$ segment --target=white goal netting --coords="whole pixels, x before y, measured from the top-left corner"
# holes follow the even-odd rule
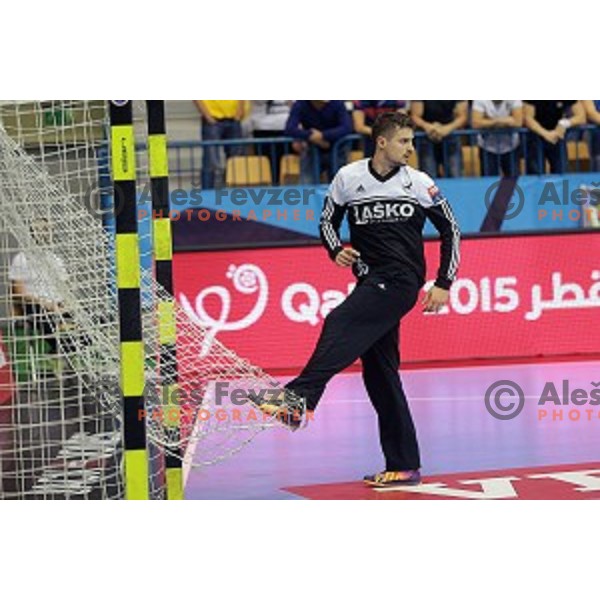
[[[99,101],[0,102],[0,283],[4,291],[0,315],[0,497],[55,497],[122,498],[122,430],[117,299],[113,253],[114,233],[107,209],[112,208],[106,102]],[[206,354],[207,331],[176,304],[177,388],[166,393],[161,379],[160,334],[155,307],[172,299],[155,281],[151,263],[145,255],[142,276],[143,337],[145,349],[146,407],[138,416],[145,420],[149,447],[152,497],[164,497],[164,453],[180,451],[188,465],[207,465],[226,458],[251,441],[256,434],[275,423],[240,397],[240,390],[277,390],[280,384],[215,340]],[[147,161],[141,148],[137,183],[144,186],[148,176]],[[139,137],[143,139],[145,126],[142,105],[137,106]],[[152,242],[142,234],[140,244],[144,254],[151,252]],[[289,398],[294,408],[301,410],[301,399]]]

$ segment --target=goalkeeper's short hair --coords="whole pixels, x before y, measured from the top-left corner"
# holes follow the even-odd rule
[[[377,138],[381,136],[388,138],[395,133],[396,130],[404,128],[409,128],[414,131],[415,126],[410,116],[400,112],[395,111],[393,112],[386,112],[379,115],[376,119],[372,127],[372,140],[374,145],[376,145]]]

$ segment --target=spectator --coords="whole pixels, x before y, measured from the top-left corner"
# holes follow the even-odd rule
[[[404,100],[354,100],[353,105],[352,119],[355,133],[359,134],[364,136],[364,150],[365,156],[371,156],[374,149],[372,139],[372,126],[378,115],[387,112],[398,111],[408,113],[408,101]]]
[[[306,100],[294,102],[290,115],[286,125],[285,134],[296,139],[293,145],[293,150],[301,156],[301,182],[306,183],[310,181],[316,182],[320,180],[321,175],[325,173],[327,178],[333,178],[331,150],[336,142],[352,132],[352,123],[343,101],[335,100]],[[339,149],[337,157],[337,167],[341,166],[346,163],[347,147]]]
[[[600,171],[600,130],[597,129],[590,132],[591,136],[590,141],[591,169],[594,171]],[[582,101],[588,122],[595,125],[600,126],[600,100],[587,100]]]
[[[286,123],[290,113],[290,109],[292,102],[287,100],[261,100],[253,102],[253,109],[251,117],[251,121],[253,132],[253,137],[260,139],[263,138],[278,138],[284,136]],[[288,152],[282,143],[274,144],[257,144],[256,146],[258,155],[265,156],[269,158],[274,181],[278,181],[278,171],[281,157]]]
[[[195,100],[196,105],[202,117],[202,137],[203,141],[238,139],[242,137],[241,122],[245,115],[248,101],[234,100]],[[224,170],[221,159],[221,154],[219,145],[204,147],[202,165],[202,189],[211,189],[215,187],[215,172]],[[225,145],[224,149],[226,157],[234,156],[243,154],[243,147],[234,145]]]
[[[566,147],[564,138],[568,129],[573,126],[585,123],[585,113],[581,101],[569,100],[524,100],[524,124],[533,133],[528,136],[527,145],[527,173],[532,174],[543,174],[545,159],[549,164],[551,173],[563,173],[566,165]]]
[[[426,101],[411,101],[410,114],[415,124],[426,133],[427,139],[417,139],[417,149],[419,160],[419,168],[433,177],[441,176],[440,169],[443,165],[443,177],[458,177],[461,173],[461,147],[460,140],[455,136],[449,137],[453,131],[465,127],[468,121],[468,104],[466,100],[430,100]]]
[[[59,326],[59,319],[61,315],[65,316],[62,295],[59,287],[67,282],[68,277],[64,262],[56,255],[48,249],[51,245],[52,230],[49,221],[44,218],[39,218],[30,225],[31,234],[38,247],[38,255],[20,252],[14,257],[9,268],[8,277],[11,283],[11,292],[14,314],[25,319],[33,330],[45,339],[52,353],[56,354],[58,350],[57,338]],[[48,268],[55,278],[49,275]]]
[[[518,132],[503,132],[501,133],[483,133],[478,135],[478,143],[483,176],[497,176],[501,170],[503,176],[512,177],[518,175],[518,150],[520,141]],[[522,127],[523,119],[522,100],[475,100],[472,107],[472,127],[476,129],[501,129]]]

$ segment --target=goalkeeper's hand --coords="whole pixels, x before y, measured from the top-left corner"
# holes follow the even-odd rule
[[[444,306],[448,303],[449,297],[449,292],[441,288],[434,286],[432,286],[426,294],[421,304],[424,305],[424,312],[429,313],[437,313]]]
[[[336,265],[343,267],[350,267],[357,260],[360,255],[360,253],[352,248],[345,248],[338,253],[335,259]]]

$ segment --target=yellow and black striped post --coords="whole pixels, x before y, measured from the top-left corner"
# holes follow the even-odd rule
[[[170,212],[167,144],[164,101],[150,100],[147,103],[148,137],[149,161],[153,218],[153,249],[155,262],[156,280],[173,297],[173,286],[172,261],[173,251]],[[163,398],[168,398],[168,405],[176,410],[163,411],[163,415],[168,415],[168,422],[164,425],[173,428],[172,437],[179,438],[180,414],[179,406],[174,406],[178,382],[176,348],[176,329],[175,308],[173,300],[158,299],[157,313],[160,347],[160,378]],[[181,450],[169,451],[166,456],[166,478],[167,500],[183,500],[183,484]]]
[[[149,466],[146,439],[144,392],[144,356],[141,305],[141,274],[137,212],[135,144],[131,101],[110,101],[111,153],[115,214],[116,237],[115,244],[120,334],[121,388],[123,406],[124,466],[125,474],[125,499],[149,499]]]

